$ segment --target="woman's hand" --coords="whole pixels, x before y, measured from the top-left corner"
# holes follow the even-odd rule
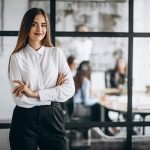
[[[58,76],[56,86],[63,84],[66,80],[65,77],[67,76],[62,73],[61,72]]]
[[[24,93],[29,97],[35,98],[39,97],[38,92],[35,92],[30,89],[26,84],[26,83],[23,82],[18,80],[16,80],[12,82],[15,82],[17,85],[14,90],[13,93],[14,94],[17,96],[15,97],[20,96],[21,96],[22,93]]]

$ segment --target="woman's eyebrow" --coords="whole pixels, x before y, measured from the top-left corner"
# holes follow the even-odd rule
[[[41,24],[44,25],[42,24],[46,25],[46,22],[42,22]],[[38,24],[38,22],[34,21],[32,22]]]

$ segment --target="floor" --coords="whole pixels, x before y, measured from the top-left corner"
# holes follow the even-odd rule
[[[7,129],[1,129],[0,132],[0,150],[10,150],[9,143],[9,130]],[[119,132],[114,136],[125,136],[126,138],[126,128],[122,128],[121,127],[120,132]],[[143,128],[141,127],[134,127],[134,131],[138,133],[138,134],[142,134]],[[145,127],[145,135],[146,135],[150,136],[150,125],[149,127]],[[81,136],[80,132],[77,132],[76,137],[78,140],[80,144],[81,141]],[[150,116],[147,116],[146,119],[146,121],[150,121]],[[134,118],[138,120],[139,119],[138,115],[137,118]]]

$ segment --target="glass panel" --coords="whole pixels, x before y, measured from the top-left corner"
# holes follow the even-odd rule
[[[1,11],[3,10],[3,18],[4,16],[3,22],[4,28],[2,30],[14,31],[18,31],[19,30],[22,19],[23,16],[26,11],[30,8],[36,7],[41,8],[43,8],[46,12],[48,15],[49,17],[50,11],[50,0],[44,1],[29,1],[29,3],[25,1],[23,4],[23,1],[19,1],[17,0],[17,4],[16,6],[16,2],[12,1],[5,1],[5,9],[4,9],[0,10]],[[13,19],[13,24],[12,21],[12,17]],[[0,16],[1,18],[1,14]]]
[[[133,119],[135,121],[145,121],[147,116],[150,115],[150,100],[149,102],[150,96],[150,77],[149,79],[150,73],[149,71],[150,67],[150,58],[149,60],[150,54],[150,38],[134,38],[134,46],[133,65],[133,104],[133,114],[134,112]]]
[[[12,97],[10,89],[10,85],[8,79],[8,64],[10,55],[15,47],[16,41],[17,41],[17,37],[3,37],[3,54],[4,55],[0,56],[0,84],[1,82],[0,87],[0,98],[1,96],[0,101],[0,103],[4,105],[0,105],[0,120],[3,119],[3,120],[6,119],[10,120],[12,116],[12,111],[14,107],[14,100],[13,102]]]
[[[29,3],[29,7],[32,8],[42,8],[47,14],[49,19],[50,17],[50,0],[39,0],[41,1],[37,0],[30,0]]]
[[[0,58],[3,54],[3,37],[0,37]]]
[[[138,126],[140,127],[134,127],[134,135],[132,137],[132,149],[139,149],[139,148],[144,150],[149,149],[150,143],[149,144],[150,134],[150,127],[144,127]],[[145,132],[144,136],[143,134],[143,127],[145,131]]]
[[[56,31],[91,31],[96,32],[100,31],[101,32],[127,32],[128,30],[128,0],[114,1],[116,0],[108,1],[83,1],[75,1],[65,2],[57,0],[56,5]],[[87,26],[81,29],[81,25]]]
[[[2,10],[3,6],[3,2],[4,1],[0,0],[0,30],[2,30],[3,22],[3,8]]]
[[[120,133],[119,133],[115,136],[109,136],[103,132],[100,128],[92,128],[91,131],[91,149],[95,150],[102,149],[102,150],[106,149],[106,146],[108,150],[113,150],[118,149],[122,150],[125,149],[126,143],[125,145],[126,139],[126,129],[127,128],[123,127]]]
[[[150,114],[150,77],[149,79],[150,73],[150,38],[134,38],[134,45],[133,64],[133,113],[140,115],[137,117],[133,116],[133,120],[138,121],[145,120],[145,117]]]
[[[16,31],[19,30],[22,18],[25,12],[26,12],[28,8],[28,4],[25,0],[24,4],[23,1],[20,1],[16,0],[18,1],[15,0],[15,2],[13,1],[4,1],[5,5],[4,3],[5,6],[3,10],[4,11],[3,13],[4,17],[3,15],[4,19],[3,26],[4,26],[3,30],[14,31],[12,30]]]
[[[150,32],[150,27],[149,29],[150,23],[150,22],[148,18],[150,18],[150,11],[149,7],[150,5],[150,1],[144,0],[135,0],[134,3],[134,32]]]
[[[0,149],[2,150],[6,150],[10,149],[10,147],[9,144],[10,146],[9,141],[9,129],[0,129]]]
[[[84,146],[86,149],[90,149],[87,147],[90,146],[92,150],[105,150],[107,146],[107,149],[109,150],[113,150],[118,149],[122,150],[125,149],[126,143],[125,145],[126,139],[126,127],[123,127],[120,133],[117,134],[117,136],[110,136],[105,133],[102,128],[94,127],[95,128],[87,129],[83,129],[83,128],[71,130],[67,130],[67,133],[70,149],[74,149],[78,147],[78,148],[81,147],[83,148]]]
[[[74,38],[70,37],[56,37],[56,45],[60,47],[64,50],[65,55],[67,59],[72,55],[76,58],[73,62],[75,67],[72,70],[75,79],[76,87],[78,86],[77,82],[77,78],[79,74],[80,68],[79,66],[85,61],[89,60],[92,69],[91,76],[91,80],[89,80],[90,88],[91,89],[87,89],[89,96],[85,98],[82,97],[81,93],[77,93],[80,91],[80,88],[77,88],[77,92],[74,96],[71,102],[73,103],[72,105],[76,105],[76,103],[85,103],[85,106],[90,106],[90,108],[98,111],[93,111],[93,115],[91,110],[87,112],[91,113],[86,119],[90,120],[97,119],[97,121],[125,121],[125,117],[127,101],[127,68],[128,56],[127,52],[128,44],[128,38],[98,38],[78,37]],[[79,106],[73,107],[75,115],[81,115],[86,112],[79,111],[83,108]],[[117,68],[122,68],[122,75],[119,69]],[[80,114],[76,114],[76,112],[80,112]],[[115,67],[116,65],[117,63],[117,67]],[[84,115],[80,117],[84,117]],[[101,108],[98,107],[101,106]],[[73,114],[72,113],[71,118]]]

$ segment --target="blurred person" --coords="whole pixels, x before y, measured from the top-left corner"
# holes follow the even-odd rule
[[[84,110],[78,110],[80,111],[76,113],[81,113],[78,115],[90,115],[90,119],[93,121],[100,121],[100,111],[99,98],[92,97],[91,94],[91,69],[90,62],[88,61],[82,61],[79,66],[77,70],[76,76],[74,77],[75,85],[75,94],[73,98],[74,103],[77,104],[81,104],[76,106],[82,106],[82,105],[88,108],[91,108],[84,114],[82,114],[82,111]]]
[[[126,88],[127,70],[127,65],[124,58],[122,57],[118,57],[117,62],[116,60],[115,68],[110,70],[108,70],[108,71],[110,78],[110,80],[108,77],[110,84],[110,88],[116,88],[120,90],[119,95],[125,90],[126,90],[127,86]],[[107,115],[104,115],[108,118],[105,120],[109,121],[113,121],[115,117],[116,119],[117,117],[117,121],[118,119],[119,121],[120,113],[109,111]],[[115,127],[110,127],[108,133],[106,134],[113,135],[118,134],[120,132],[121,128]],[[126,115],[123,114],[123,118],[126,118]]]
[[[93,42],[90,38],[86,37],[77,37],[76,39],[75,37],[71,44],[69,48],[69,52],[71,56],[72,55],[75,56],[77,64],[78,67],[79,65],[82,61],[89,61],[90,59],[91,53],[93,46]],[[78,32],[89,32],[89,28],[86,25],[82,24],[78,26],[77,25],[76,30]]]
[[[10,57],[8,70],[9,78],[12,87],[13,95],[14,100],[16,105],[13,113],[9,137],[11,150],[34,150],[38,147],[43,150],[68,150],[68,146],[66,140],[66,135],[64,125],[64,117],[59,102],[63,102],[69,99],[74,93],[74,84],[70,69],[68,65],[62,50],[52,45],[51,42],[49,24],[48,18],[46,14],[43,9],[37,8],[32,8],[27,11],[24,16],[22,21],[16,46]]]
[[[117,88],[121,90],[123,90],[125,86],[127,75],[127,66],[124,58],[120,58],[118,59],[117,59],[115,67],[112,71],[111,74],[110,80],[110,84],[112,88]]]
[[[74,77],[76,73],[77,66],[76,65],[76,58],[72,55],[71,55],[67,58],[67,62],[70,68],[71,72],[73,76]]]

